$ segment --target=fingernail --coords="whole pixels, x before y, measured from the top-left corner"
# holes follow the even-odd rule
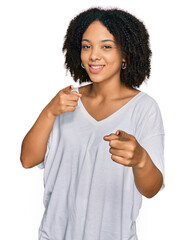
[[[117,131],[117,135],[120,135],[120,131]]]

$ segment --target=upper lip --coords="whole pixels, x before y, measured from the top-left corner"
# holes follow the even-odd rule
[[[102,64],[95,64],[97,65],[93,64],[89,64],[89,66],[105,66]]]

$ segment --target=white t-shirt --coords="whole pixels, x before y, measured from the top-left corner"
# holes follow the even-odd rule
[[[86,110],[79,98],[77,107],[74,112],[67,112],[57,117],[50,135],[44,162],[38,165],[40,168],[44,168],[44,188],[45,186],[44,198],[45,212],[39,230],[39,240],[136,240],[137,238],[135,222],[138,215],[142,200],[142,196],[137,189],[134,182],[132,167],[127,167],[117,163],[111,159],[109,142],[103,139],[104,136],[115,132],[119,129],[135,136],[140,145],[145,148],[154,163],[164,176],[164,162],[163,158],[164,138],[164,133],[161,115],[159,108],[155,100],[143,92],[140,92],[125,105],[108,117],[100,121],[96,121]],[[78,91],[78,88],[74,88],[73,91]]]

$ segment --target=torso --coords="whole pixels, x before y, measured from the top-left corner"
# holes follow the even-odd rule
[[[96,121],[100,121],[106,118],[111,115],[122,107],[127,103],[135,96],[141,91],[134,89],[129,89],[125,94],[125,95],[118,99],[104,102],[97,102],[97,100],[89,96],[89,88],[91,84],[88,85],[84,86],[79,88],[79,93],[81,93],[82,94],[81,101],[84,106],[86,110]]]

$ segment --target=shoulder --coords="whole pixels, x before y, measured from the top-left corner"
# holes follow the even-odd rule
[[[159,106],[157,102],[154,98],[150,96],[146,93],[142,92],[140,92],[137,98],[137,101],[135,101],[134,108],[132,114],[133,118],[135,119],[135,123],[137,126],[141,126],[141,125],[145,126],[145,127],[149,125],[153,126],[153,124],[158,124],[162,125],[162,117],[161,112]]]
[[[142,91],[141,90],[139,94],[140,96],[140,101],[141,103],[146,104],[146,102],[148,106],[148,104],[153,105],[157,105],[157,101],[152,97],[146,93]]]
[[[137,102],[136,104],[137,108],[138,108],[144,111],[144,110],[148,112],[153,112],[154,110],[154,112],[159,110],[159,106],[156,100],[152,97],[146,93],[141,91],[138,95]]]
[[[154,98],[143,92],[141,92],[137,102],[135,106],[133,114],[133,118],[135,122],[135,133],[139,141],[140,141],[147,138],[146,137],[159,135],[164,134],[164,130],[162,117],[161,112],[159,106],[157,102]]]

